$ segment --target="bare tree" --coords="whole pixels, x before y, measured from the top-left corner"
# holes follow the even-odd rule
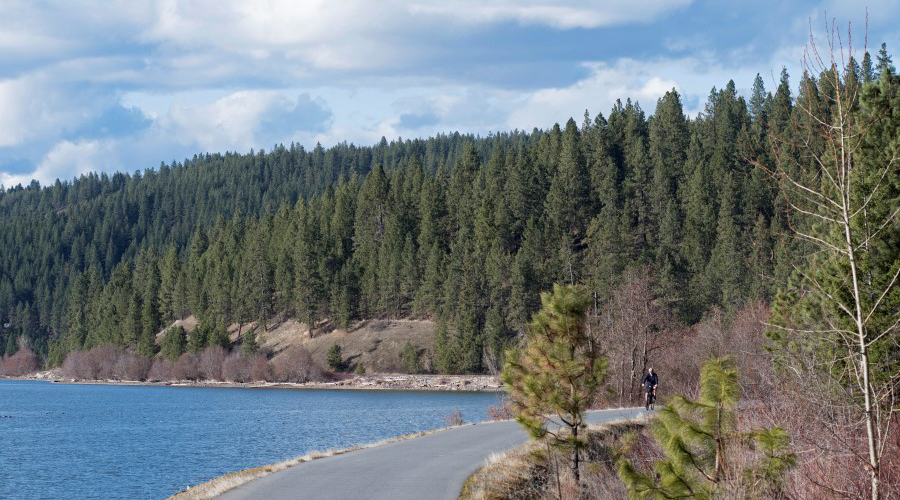
[[[860,104],[860,93],[897,91],[896,77],[885,71],[878,88],[865,88],[854,71],[852,39],[848,28],[847,47],[834,23],[826,24],[828,52],[820,54],[812,34],[803,58],[804,78],[788,132],[771,136],[777,165],[751,160],[758,167],[772,174],[778,181],[785,200],[790,230],[810,251],[806,259],[795,267],[796,285],[782,301],[788,308],[772,321],[772,327],[788,337],[797,349],[783,359],[793,373],[831,391],[819,419],[841,419],[848,424],[827,426],[851,447],[853,430],[865,427],[865,449],[852,449],[868,471],[872,500],[880,498],[881,455],[889,436],[899,373],[880,369],[872,348],[897,352],[898,311],[889,309],[896,306],[898,298],[897,282],[900,264],[896,258],[886,260],[884,252],[898,251],[882,244],[886,235],[897,230],[898,205],[895,193],[898,168],[898,144],[895,131],[887,133],[888,139],[874,137],[877,126],[883,136],[889,98]],[[834,393],[844,396],[840,401],[833,400]]]
[[[640,398],[639,387],[640,381],[650,364],[653,356],[679,328],[669,309],[656,296],[650,271],[646,269],[642,269],[630,275],[624,283],[613,291],[610,299],[603,307],[599,319],[599,330],[609,336],[611,349],[610,361],[613,374],[612,378],[620,404],[633,403]]]

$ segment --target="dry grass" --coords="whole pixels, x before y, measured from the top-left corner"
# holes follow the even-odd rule
[[[531,441],[520,447],[502,453],[491,455],[480,469],[467,480],[460,495],[460,500],[500,500],[604,498],[625,498],[624,488],[616,474],[613,457],[618,447],[619,438],[627,433],[639,431],[644,427],[642,422],[625,421],[589,427],[587,457],[582,474],[584,489],[580,494],[571,477],[566,460],[555,450],[549,449],[543,443]]]
[[[230,490],[254,480],[293,466],[314,460],[343,454],[358,450],[370,448],[427,435],[442,431],[453,427],[444,428],[405,435],[376,442],[343,449],[337,449],[325,451],[313,451],[299,457],[280,462],[234,472],[217,477],[205,482],[188,488],[171,496],[166,500],[207,500],[212,499]]]

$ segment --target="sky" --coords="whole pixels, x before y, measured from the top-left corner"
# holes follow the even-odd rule
[[[0,0],[0,184],[9,187],[35,179],[44,185],[92,171],[131,172],[189,158],[198,153],[271,149],[275,144],[331,145],[345,141],[363,145],[456,131],[475,134],[548,127],[574,116],[579,124],[585,111],[608,114],[616,99],[632,98],[651,114],[659,97],[673,87],[681,94],[687,114],[699,113],[712,87],[722,88],[731,79],[745,96],[758,72],[772,91],[783,65],[796,79],[811,30],[820,46],[827,44],[826,22],[836,20],[846,46],[848,22],[852,27],[852,45],[858,53],[867,41],[871,53],[886,41],[890,53],[900,46],[900,2],[886,0],[858,1],[556,0],[337,0],[195,0]]]

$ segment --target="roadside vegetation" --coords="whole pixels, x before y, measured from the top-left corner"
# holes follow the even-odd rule
[[[649,423],[650,449],[659,450],[651,461],[626,458],[633,438],[625,435],[616,445],[614,463],[628,499],[685,498],[897,498],[900,493],[900,447],[897,396],[900,389],[900,286],[900,81],[882,45],[876,78],[861,70],[838,31],[832,27],[821,50],[812,40],[807,50],[799,99],[774,102],[770,113],[790,117],[763,135],[767,149],[745,151],[747,162],[766,174],[777,188],[776,200],[788,221],[784,246],[798,253],[783,281],[778,281],[773,306],[745,301],[743,308],[713,308],[691,328],[680,327],[658,291],[658,275],[646,270],[617,286],[591,311],[589,289],[582,285],[555,286],[552,294],[542,294],[542,309],[535,314],[521,345],[507,353],[504,376],[518,421],[541,444],[569,466],[568,488],[545,477],[548,466],[519,459],[507,467],[522,489],[483,498],[597,498],[597,485],[581,480],[582,451],[587,447],[583,429],[584,397],[633,404],[641,397],[640,377],[652,360],[663,378],[665,404]],[[605,398],[596,397],[599,381],[611,381]],[[548,430],[548,413],[562,423],[560,432]],[[741,261],[728,259],[732,274],[739,276]],[[727,294],[730,276],[717,289]],[[872,65],[867,53],[862,68]]]

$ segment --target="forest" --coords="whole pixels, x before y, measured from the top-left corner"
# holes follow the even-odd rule
[[[809,253],[811,246],[791,234],[792,219],[782,184],[757,165],[786,162],[774,139],[788,137],[806,117],[797,109],[828,108],[829,96],[839,91],[820,75],[803,72],[796,93],[785,69],[771,93],[758,75],[748,99],[738,94],[734,81],[712,89],[701,113],[689,118],[675,89],[665,93],[649,116],[636,101],[619,101],[610,111],[542,130],[503,132],[485,137],[451,134],[426,139],[383,141],[371,148],[340,144],[332,148],[277,145],[271,152],[207,154],[130,174],[91,174],[69,182],[8,188],[0,196],[0,343],[7,357],[26,346],[49,366],[60,366],[68,353],[108,345],[120,346],[148,357],[157,354],[156,334],[176,319],[195,314],[201,324],[189,341],[197,348],[224,344],[221,333],[227,325],[257,321],[264,327],[277,315],[295,316],[314,328],[372,318],[430,318],[438,321],[431,368],[444,374],[495,371],[502,363],[503,350],[520,334],[539,304],[539,293],[555,283],[580,284],[591,292],[595,314],[614,301],[613,291],[631,279],[643,280],[649,300],[681,324],[693,325],[716,310],[732,315],[748,304],[771,303]],[[877,55],[847,62],[843,79],[863,87],[896,86],[896,72],[884,45]]]

